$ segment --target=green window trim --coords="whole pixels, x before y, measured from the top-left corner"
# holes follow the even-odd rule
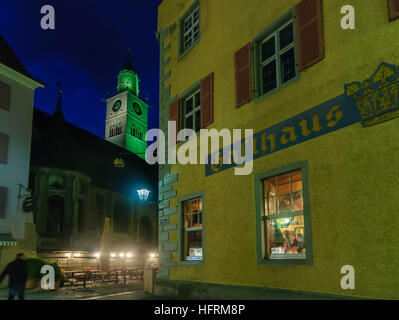
[[[255,191],[256,225],[256,240],[257,260],[259,265],[271,265],[276,266],[280,265],[284,266],[307,265],[313,265],[313,258],[312,235],[311,225],[310,206],[308,171],[308,161],[302,161],[257,174],[254,175]],[[306,258],[296,257],[295,256],[276,258],[271,259],[266,257],[266,253],[263,251],[262,228],[262,214],[264,209],[263,190],[262,181],[269,178],[293,171],[295,170],[301,170],[302,174],[303,210],[305,235],[304,235],[306,246]],[[297,215],[295,213],[288,214],[291,216]],[[266,234],[264,238],[268,238]]]
[[[181,17],[178,22],[178,61],[180,60],[188,54],[196,45],[200,40],[201,36],[201,9],[200,0],[195,0],[193,3],[186,11]],[[198,6],[199,10],[199,34],[198,38],[194,41],[192,43],[187,49],[184,49],[184,34],[183,29],[184,25],[184,21],[187,17],[191,15]]]
[[[297,39],[295,18],[296,16],[296,7],[294,6],[282,15],[271,24],[262,31],[254,38],[252,42],[253,53],[253,72],[254,94],[254,102],[257,103],[272,95],[290,85],[296,81],[300,78],[300,73],[298,67],[298,54]],[[295,76],[289,80],[284,83],[280,84],[274,89],[263,94],[261,86],[262,82],[261,79],[262,75],[261,70],[261,62],[260,64],[261,54],[260,52],[261,48],[261,44],[263,40],[274,33],[280,28],[288,23],[291,19],[293,23],[294,51],[295,51]]]
[[[204,190],[194,193],[179,198],[178,201],[178,257],[178,261],[177,261],[179,265],[201,265],[205,264],[206,251],[205,242],[205,225],[206,215],[205,194]],[[183,223],[182,222],[184,213],[183,202],[197,198],[202,198],[202,199],[202,256],[202,260],[185,260],[183,257],[183,245],[184,237],[183,233],[184,233]]]

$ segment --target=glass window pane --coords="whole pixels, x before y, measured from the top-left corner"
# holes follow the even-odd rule
[[[198,199],[199,203],[199,211],[202,211],[202,198],[200,198]]]
[[[276,194],[276,178],[274,177],[266,180],[264,180],[264,193],[265,197],[271,196],[275,196]]]
[[[277,87],[276,67],[276,62],[275,60],[262,67],[262,75],[263,89],[263,93],[266,93],[272,90]]]
[[[196,227],[201,227],[202,225],[202,213],[198,212],[194,214],[193,215],[193,225],[191,226]]]
[[[193,109],[193,99],[191,96],[190,98],[186,100],[185,104],[186,108],[185,114],[186,114],[190,113]]]
[[[276,214],[276,198],[274,197],[269,197],[265,199],[265,215],[272,215]]]
[[[278,176],[277,181],[277,193],[280,194],[289,193],[291,188],[290,187],[290,174],[286,174],[284,175]]]
[[[262,52],[262,62],[263,62],[272,57],[275,53],[275,37],[273,37],[263,43],[262,44],[261,50]]]
[[[200,105],[200,91],[196,93],[195,96],[195,107],[201,106]]]
[[[281,214],[289,212],[293,211],[292,210],[291,198],[290,194],[285,194],[287,195],[281,195],[277,197],[278,207],[278,213]]]
[[[194,26],[193,31],[193,41],[195,41],[199,36],[199,25],[195,25],[197,26]]]
[[[298,190],[300,191],[297,191],[292,194],[293,204],[293,211],[303,211],[303,197],[302,190]]]
[[[202,260],[203,251],[202,250],[202,230],[198,230],[196,231],[189,231],[185,232],[185,236],[186,250],[185,249],[186,260]]]
[[[294,171],[296,172],[292,172],[291,177],[292,188],[292,192],[293,192],[297,191],[302,190],[302,178],[301,171]]]
[[[194,22],[198,21],[199,19],[199,12],[200,14],[199,9],[198,7],[193,13]]]
[[[200,110],[197,110],[195,114],[195,129],[194,129],[197,133],[201,128],[201,114]]]
[[[193,129],[193,115],[190,115],[190,116],[186,118],[186,123],[185,128],[192,129]]]
[[[291,79],[295,77],[296,72],[295,71],[295,57],[294,48],[292,48],[288,50],[288,51],[281,55],[281,75],[282,83],[284,83]]]
[[[294,41],[293,36],[293,26],[294,25],[290,24],[280,31],[280,50],[283,49]]]
[[[268,255],[276,256],[281,255],[296,255],[300,254],[304,256],[300,258],[305,258],[306,250],[304,238],[304,228],[295,225],[295,221],[293,217],[277,219],[271,219],[267,221],[267,232],[268,236],[267,245],[267,250]]]
[[[192,212],[197,212],[198,210],[198,200],[193,200],[192,202],[191,200],[192,206]]]

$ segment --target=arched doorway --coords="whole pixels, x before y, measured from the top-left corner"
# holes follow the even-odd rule
[[[64,199],[60,196],[55,195],[49,197],[48,200],[47,223],[47,230],[46,228],[47,233],[53,235],[61,233],[64,231]]]

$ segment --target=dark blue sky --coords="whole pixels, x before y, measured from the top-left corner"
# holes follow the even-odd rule
[[[103,99],[116,92],[117,76],[128,55],[128,49],[132,49],[132,60],[141,80],[140,89],[142,94],[148,97],[148,101],[154,108],[150,109],[149,127],[158,127],[159,50],[155,34],[157,27],[157,6],[161,0],[0,0],[0,31],[28,70],[33,76],[46,84],[46,88],[36,90],[35,107],[52,114],[57,104],[57,81],[61,81],[63,90],[63,109],[66,120],[103,138],[104,136],[106,103]],[[56,30],[41,30],[40,23],[42,16],[40,10],[43,5],[52,5],[55,9]]]

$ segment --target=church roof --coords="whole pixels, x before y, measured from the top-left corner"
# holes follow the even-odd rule
[[[0,37],[0,63],[5,65],[6,66],[39,83],[45,85],[39,81],[31,76],[30,74],[24,66],[6,40],[1,34]]]
[[[69,123],[35,108],[34,110],[32,139],[31,160],[31,166],[38,167],[46,167],[80,172],[92,179],[92,183],[100,187],[121,192],[128,195],[134,195],[139,188],[146,188],[150,190],[152,198],[150,201],[157,200],[158,176],[158,167],[149,165],[141,158],[125,149],[118,146]],[[114,160],[117,158],[123,158],[125,162],[125,168],[118,168],[114,167]]]

